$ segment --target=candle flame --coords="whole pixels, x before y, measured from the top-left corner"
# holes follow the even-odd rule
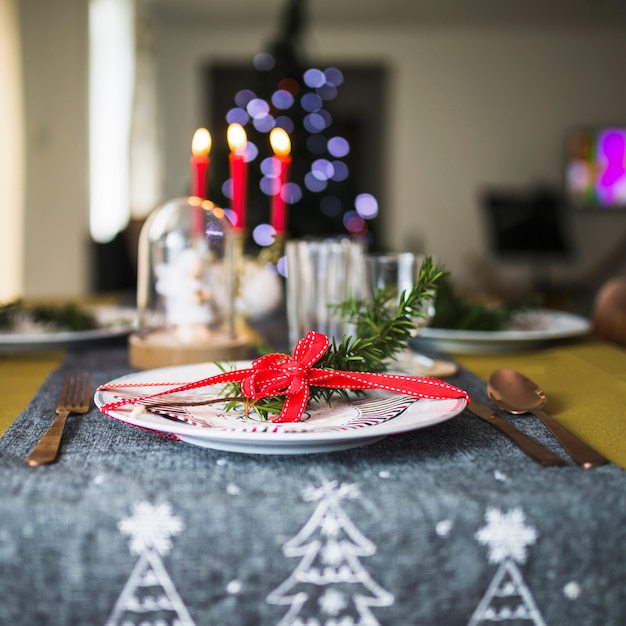
[[[192,141],[192,154],[195,156],[201,156],[208,155],[212,146],[212,139],[208,130],[204,128],[198,128],[194,134]]]
[[[245,129],[239,123],[233,123],[228,126],[227,133],[227,139],[231,152],[237,152],[244,148],[247,142],[247,137]]]
[[[283,156],[288,155],[291,150],[291,144],[290,139],[286,131],[282,128],[276,127],[270,131],[270,144],[275,154]]]

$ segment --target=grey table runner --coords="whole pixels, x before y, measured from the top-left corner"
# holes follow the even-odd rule
[[[86,417],[70,416],[57,464],[31,469],[23,460],[53,418],[53,408],[67,370],[81,367],[92,371],[96,386],[129,372],[125,348],[116,347],[69,353],[0,442],[0,623],[15,625],[210,625],[231,626],[472,625],[476,624],[622,626],[626,621],[626,483],[623,471],[611,465],[587,471],[570,464],[564,468],[542,468],[522,454],[500,434],[466,412],[445,423],[347,451],[301,456],[265,456],[214,451],[179,442],[106,418],[94,408]],[[532,417],[516,421],[516,425],[559,452],[545,428]],[[484,383],[465,370],[449,381],[485,399]]]

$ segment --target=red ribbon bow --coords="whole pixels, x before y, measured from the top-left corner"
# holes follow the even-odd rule
[[[226,372],[142,398],[128,398],[102,406],[101,411],[106,414],[120,406],[158,396],[226,382],[241,382],[242,393],[253,402],[266,397],[286,395],[286,399],[281,412],[272,422],[292,422],[299,421],[310,398],[310,385],[334,389],[364,390],[379,389],[426,399],[469,398],[466,392],[456,387],[437,379],[393,374],[352,372],[311,367],[326,353],[330,345],[328,338],[320,333],[311,330],[304,338],[298,341],[292,356],[280,353],[266,355],[254,360],[249,368]],[[122,384],[105,386],[111,388],[126,386]]]

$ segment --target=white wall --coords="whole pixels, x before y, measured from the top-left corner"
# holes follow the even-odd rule
[[[428,252],[442,260],[460,282],[471,286],[475,261],[483,256],[486,244],[477,196],[484,185],[529,185],[540,180],[560,184],[565,132],[578,123],[626,123],[626,25],[599,27],[478,26],[402,24],[345,29],[316,23],[311,25],[310,58],[335,63],[368,60],[385,63],[390,71],[390,120],[386,153],[387,201],[382,210],[387,246],[395,248],[413,247],[420,241]],[[86,2],[79,0],[22,0],[23,10],[32,27],[27,39],[28,184],[26,284],[29,292],[67,292],[86,285],[84,238],[87,232],[86,91]],[[191,136],[203,119],[202,65],[215,60],[249,60],[275,32],[274,22],[235,26],[204,19],[178,19],[170,12],[157,19],[155,34],[165,158],[165,198],[181,195],[187,177]],[[566,281],[586,274],[626,237],[626,215],[602,216],[584,214],[575,218],[576,241],[581,253],[572,265],[554,268],[554,275]],[[506,265],[504,274],[514,280],[526,277],[526,268]],[[69,227],[71,245],[54,245]]]
[[[88,290],[89,265],[88,250],[88,232],[87,71],[87,2],[83,0],[19,0],[24,66],[26,133],[26,173],[24,295],[70,295],[84,293]]]
[[[0,227],[0,297],[0,301],[13,299],[21,294],[23,277],[23,249],[24,215],[22,209],[24,201],[24,130],[22,68],[18,29],[17,0],[0,0],[0,86],[0,139]]]

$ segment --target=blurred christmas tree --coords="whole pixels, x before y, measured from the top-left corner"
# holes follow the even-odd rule
[[[248,192],[247,228],[255,245],[268,246],[273,239],[269,210],[275,187],[269,132],[276,127],[284,128],[290,137],[292,162],[289,174],[289,181],[283,190],[283,196],[288,206],[287,232],[291,238],[307,235],[348,234],[354,237],[365,238],[375,247],[374,221],[378,213],[378,199],[366,190],[358,189],[355,177],[349,174],[360,164],[359,141],[362,130],[359,120],[343,115],[342,119],[335,119],[333,104],[344,81],[344,73],[336,67],[313,67],[306,61],[303,42],[307,22],[304,0],[287,0],[279,22],[278,33],[264,51],[254,56],[252,72],[238,73],[234,66],[230,71],[229,81],[236,85],[229,108],[215,113],[221,117],[213,123],[214,128],[236,122],[242,125],[247,132]],[[226,143],[220,141],[217,131],[213,151],[211,197],[218,204],[228,208],[230,200],[230,184]]]

